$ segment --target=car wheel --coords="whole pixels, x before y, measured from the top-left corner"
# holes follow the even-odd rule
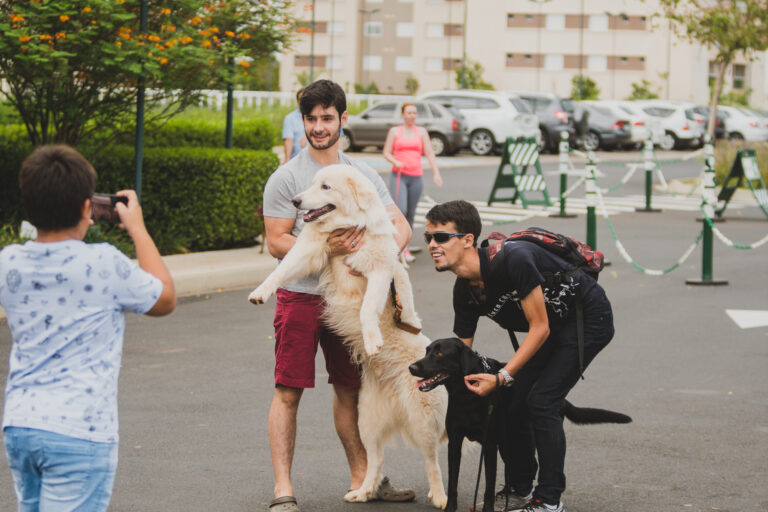
[[[670,150],[674,149],[677,145],[677,137],[671,132],[667,131],[661,137],[658,145],[660,149],[665,150]]]
[[[436,156],[442,156],[448,154],[448,146],[447,141],[445,137],[436,133],[432,133],[434,134],[429,134],[431,146],[433,151]]]
[[[737,132],[734,132],[729,134],[729,139],[734,140],[744,140],[744,136],[741,134]]]
[[[590,131],[583,137],[582,142],[584,149],[593,151],[597,150],[600,146],[600,137],[596,132]]]
[[[353,140],[351,136],[347,131],[341,137],[341,144],[343,152],[355,152],[360,151],[361,148],[359,146],[355,146]]]
[[[483,156],[491,154],[493,150],[495,142],[492,134],[487,130],[483,129],[479,129],[471,134],[469,145],[472,152],[476,155]]]

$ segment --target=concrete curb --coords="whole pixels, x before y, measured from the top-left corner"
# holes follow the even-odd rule
[[[166,256],[163,258],[172,276],[178,297],[192,296],[240,288],[255,287],[269,275],[276,265],[276,260],[266,251],[262,253],[260,247],[206,252]],[[6,319],[4,311],[0,307],[0,320]]]

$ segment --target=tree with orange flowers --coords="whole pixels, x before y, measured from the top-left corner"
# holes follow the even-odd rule
[[[289,13],[290,0],[232,0],[216,2],[200,0],[167,0],[149,3],[148,30],[142,33],[139,28],[139,0],[84,0],[76,3],[59,0],[6,0],[0,3],[0,77],[7,85],[0,91],[18,111],[34,144],[62,142],[74,145],[96,134],[113,133],[117,127],[128,123],[135,108],[136,87],[139,76],[143,76],[147,90],[148,122],[166,118],[198,100],[196,90],[220,87],[230,79],[226,63],[231,59],[269,55],[287,45],[296,23]]]

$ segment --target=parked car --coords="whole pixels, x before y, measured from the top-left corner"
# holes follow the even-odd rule
[[[757,114],[746,109],[736,107],[724,106],[719,106],[718,109],[722,111],[725,116],[725,126],[728,138],[736,140],[764,141],[768,140],[768,129],[766,129],[765,122]]]
[[[612,149],[629,144],[631,139],[630,122],[625,118],[621,118],[612,113],[610,109],[583,102],[576,102],[574,115],[576,120],[577,136],[576,144],[587,150]],[[586,112],[586,124],[583,120]]]
[[[659,144],[659,148],[667,150],[688,147],[699,147],[702,143],[704,132],[704,124],[700,115],[693,111],[695,104],[662,100],[645,100],[637,102],[645,113],[660,119],[665,132]]]
[[[721,139],[726,137],[727,135],[725,127],[725,122],[726,116],[718,106],[718,108],[716,113],[714,134],[716,139]],[[710,108],[707,106],[700,105],[693,107],[693,111],[698,114],[704,117],[704,128],[706,133],[708,130],[708,125]]]
[[[469,148],[475,155],[487,155],[499,149],[508,137],[534,137],[538,140],[539,136],[538,121],[535,115],[531,114],[526,104],[520,98],[498,91],[476,90],[446,90],[429,92],[418,97],[422,100],[429,100],[450,104],[460,111],[466,120],[469,137]]]
[[[629,123],[631,137],[630,146],[637,148],[641,147],[649,137],[654,144],[658,144],[661,140],[664,134],[664,130],[659,119],[649,115],[642,110],[638,105],[631,101],[613,100],[593,101],[592,103],[598,106],[603,106],[610,109],[613,114],[621,118],[626,118]]]
[[[541,137],[540,146],[540,151],[557,153],[562,130],[568,132],[570,140],[575,134],[574,121],[573,117],[574,105],[572,99],[563,99],[555,94],[523,91],[514,91],[518,96],[526,102],[531,111],[538,118]]]
[[[391,127],[402,123],[401,106],[405,103],[414,103],[417,109],[417,125],[426,128],[435,155],[451,155],[468,145],[468,137],[465,121],[461,113],[452,107],[432,101],[404,99],[400,101],[381,101],[357,115],[349,116],[347,124],[343,128],[342,151],[357,151],[367,146],[375,146],[382,149],[388,132]]]

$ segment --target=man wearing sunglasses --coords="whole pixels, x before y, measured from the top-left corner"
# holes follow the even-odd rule
[[[565,488],[564,464],[566,443],[560,407],[562,401],[580,378],[576,301],[580,299],[583,313],[583,368],[587,366],[600,350],[612,339],[614,332],[611,306],[601,286],[592,278],[546,249],[527,241],[505,241],[495,256],[490,256],[488,247],[477,247],[482,227],[478,210],[470,203],[459,200],[436,205],[427,213],[425,239],[437,271],[452,271],[457,277],[453,290],[454,333],[471,348],[479,316],[487,316],[507,330],[516,351],[498,375],[486,374],[469,375],[465,377],[467,388],[482,396],[492,393],[501,385],[505,409],[505,429],[500,448],[505,464],[505,487],[497,494],[494,510],[502,511],[508,498],[507,511],[542,512],[561,512],[565,510],[560,498]],[[518,348],[514,331],[527,333]],[[538,469],[537,487],[532,487]]]

